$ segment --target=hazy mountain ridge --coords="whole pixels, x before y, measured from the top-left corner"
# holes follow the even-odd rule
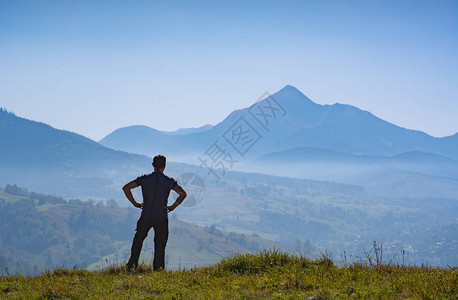
[[[0,143],[1,162],[6,165],[9,163],[15,164],[19,162],[30,164],[40,164],[51,167],[57,164],[60,158],[64,158],[68,160],[73,160],[73,167],[87,164],[91,165],[95,163],[103,164],[111,161],[115,159],[122,163],[128,164],[141,160],[145,161],[149,158],[136,154],[132,154],[107,148],[96,142],[79,134],[63,130],[56,129],[46,124],[22,118],[15,115],[4,110],[0,110],[0,132],[1,136]]]
[[[286,111],[284,116],[276,115],[269,125],[268,132],[262,129],[256,121],[250,117],[249,111],[250,107],[234,111],[219,123],[204,132],[170,136],[151,129],[149,133],[142,129],[143,140],[136,140],[141,131],[129,126],[129,132],[118,129],[99,141],[104,145],[112,148],[150,155],[161,145],[160,149],[167,153],[174,153],[181,162],[180,156],[186,152],[194,154],[194,158],[205,151],[214,141],[220,138],[236,121],[240,116],[244,116],[260,133],[263,137],[260,141],[248,154],[252,157],[259,156],[271,152],[300,147],[314,147],[354,154],[385,155],[394,155],[409,151],[419,151],[436,153],[458,159],[458,151],[454,151],[454,146],[458,146],[457,134],[449,137],[435,138],[423,132],[403,128],[383,120],[366,111],[350,105],[337,103],[332,105],[322,105],[316,104],[292,86],[285,86],[282,90],[252,105],[265,105],[273,99]],[[185,147],[186,151],[176,150]]]
[[[210,129],[214,126],[213,125],[207,124],[199,127],[185,128],[179,128],[178,130],[174,131],[160,131],[166,134],[173,135],[177,135],[188,134],[197,133],[209,130]]]
[[[151,158],[141,155],[128,153],[107,148],[83,136],[68,131],[56,129],[46,124],[25,119],[17,116],[4,110],[0,110],[0,184],[16,183],[41,192],[53,192],[68,196],[75,196],[75,190],[86,190],[86,196],[95,196],[92,189],[100,189],[107,193],[107,197],[112,197],[113,193],[105,187],[112,182],[113,178],[122,178],[129,174],[133,174],[146,171],[151,162]]]
[[[248,172],[259,172],[283,176],[335,181],[366,186],[378,192],[397,191],[395,196],[435,196],[438,190],[442,190],[441,197],[456,197],[458,190],[457,176],[458,172],[458,133],[450,137],[436,138],[420,131],[402,128],[377,117],[371,113],[350,105],[336,103],[332,105],[320,105],[315,103],[291,85],[247,108],[232,111],[224,120],[205,131],[197,133],[169,136],[151,128],[135,127],[120,128],[100,141],[103,145],[136,153],[152,154],[157,153],[168,153],[173,160],[189,163],[200,164],[198,158],[216,142],[239,162],[232,169]],[[228,142],[228,133],[241,117],[250,124],[260,138],[243,156],[239,155]],[[256,119],[258,111],[271,116],[266,119]],[[421,185],[418,194],[412,185]],[[310,149],[321,149],[311,153]],[[309,149],[301,152],[297,149]],[[414,177],[422,179],[414,181]],[[386,179],[392,177],[392,182]],[[412,153],[426,153],[421,155]]]
[[[255,162],[262,164],[277,163],[285,163],[298,164],[310,162],[350,163],[364,165],[374,165],[382,163],[387,164],[426,164],[424,165],[430,164],[434,165],[439,164],[443,167],[450,167],[455,170],[458,166],[458,161],[451,158],[436,154],[418,151],[414,151],[404,152],[400,154],[389,156],[377,155],[353,154],[312,147],[299,147],[297,148],[289,149],[284,151],[274,152],[266,154],[257,159]],[[458,178],[458,173],[450,173],[451,178]]]
[[[392,156],[358,155],[317,148],[305,147],[300,147],[292,149],[266,154],[254,161],[242,166],[242,170],[249,170],[267,174],[301,178],[312,178],[320,180],[329,180],[346,183],[357,184],[367,187],[370,191],[384,195],[425,197],[426,196],[438,196],[454,198],[458,195],[458,161],[436,154],[417,151],[407,152]]]

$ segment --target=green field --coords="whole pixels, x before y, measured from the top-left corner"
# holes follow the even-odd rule
[[[326,256],[313,260],[300,256],[294,256],[273,250],[251,254],[235,255],[208,267],[199,267],[181,271],[169,271],[153,272],[148,265],[142,265],[135,274],[126,273],[123,267],[112,266],[99,271],[57,269],[36,277],[8,276],[0,277],[0,299],[98,299],[103,298],[124,299],[305,299],[365,298],[378,299],[456,299],[458,292],[458,268],[440,268],[361,263],[338,267]]]

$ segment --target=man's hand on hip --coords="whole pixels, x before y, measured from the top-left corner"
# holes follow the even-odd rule
[[[170,212],[174,210],[177,206],[177,204],[176,206],[174,202],[174,204],[170,206],[166,206],[163,208],[167,209],[167,212]]]

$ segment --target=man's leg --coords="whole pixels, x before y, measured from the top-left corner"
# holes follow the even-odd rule
[[[137,223],[136,233],[134,237],[131,249],[131,256],[128,262],[127,268],[130,270],[137,267],[138,266],[138,262],[144,239],[148,236],[148,232],[152,226],[151,221],[140,217],[140,218]]]
[[[153,268],[154,270],[165,269],[165,249],[168,238],[169,231],[168,230],[168,219],[163,220],[156,220],[154,225],[155,235],[154,240],[155,254],[154,252]]]

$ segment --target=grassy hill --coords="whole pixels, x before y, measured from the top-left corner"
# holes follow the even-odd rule
[[[388,299],[410,298],[415,299],[455,299],[458,292],[458,268],[413,267],[380,264],[358,263],[337,267],[326,255],[313,261],[302,256],[293,256],[276,251],[267,251],[254,254],[236,255],[222,260],[212,266],[195,268],[182,271],[169,271],[153,272],[149,266],[142,266],[137,273],[129,274],[123,268],[114,266],[96,272],[74,269],[58,269],[33,278],[14,276],[0,277],[0,298],[5,299],[96,299],[105,298],[128,299],[294,299],[302,298],[315,299],[355,298]]]

